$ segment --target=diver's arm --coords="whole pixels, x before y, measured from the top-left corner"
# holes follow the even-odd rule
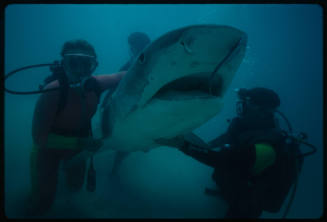
[[[231,143],[233,136],[231,135],[237,134],[241,127],[240,121],[238,117],[235,117],[231,122],[226,132],[219,136],[213,140],[209,142],[209,145],[212,147],[220,147],[224,145],[224,144],[228,144]]]
[[[203,163],[209,166],[214,167],[223,168],[228,167],[241,166],[245,168],[243,169],[248,169],[253,163],[255,159],[255,153],[254,146],[252,147],[236,148],[238,147],[226,148],[222,148],[218,151],[210,150],[212,149],[207,149],[193,145],[189,144],[186,141],[186,144],[180,148],[182,152]]]
[[[222,166],[226,165],[226,163],[232,160],[235,153],[233,149],[229,149],[223,148],[218,151],[215,151],[211,149],[209,149],[185,142],[184,146],[181,147],[180,150],[187,155],[188,155],[197,160],[200,162],[212,167]]]
[[[200,162],[212,167],[217,167],[226,165],[229,162],[238,162],[238,150],[242,151],[246,149],[226,148],[222,148],[218,151],[214,150],[208,145],[203,141],[200,143],[192,143],[186,140],[185,140],[184,136],[177,136],[170,139],[163,138],[159,138],[154,141],[159,145],[162,145],[172,147],[177,147],[179,150],[197,160]]]
[[[119,70],[119,72],[123,71],[127,71],[131,65],[131,60],[130,60],[124,64]]]
[[[203,149],[203,148],[192,145],[190,143],[186,142],[185,145],[180,148],[180,152],[181,151],[187,155],[190,156],[200,162],[210,166],[213,167],[215,166],[217,152],[212,151],[208,149]]]
[[[227,132],[223,134],[213,140],[209,142],[210,147],[216,147],[221,146],[230,142],[230,133]]]
[[[154,141],[159,145],[161,145],[171,147],[175,147],[177,148],[184,153],[205,164],[210,166],[214,166],[215,165],[216,157],[217,153],[216,152],[209,149],[209,145],[205,143],[202,139],[195,135],[196,134],[190,133],[192,134],[188,134],[187,139],[183,135],[175,136],[177,137],[166,139],[168,138],[159,138]]]
[[[117,86],[122,78],[123,78],[126,73],[125,71],[122,72],[120,72],[112,74],[104,75],[100,75],[94,76],[99,84],[99,85],[101,92],[102,92],[107,89],[112,88],[118,87]]]
[[[34,113],[32,125],[32,135],[34,143],[42,148],[46,147],[48,135],[51,127],[54,122],[56,113],[57,112],[59,97],[59,90],[57,90],[48,92],[42,94],[38,100],[34,110]]]

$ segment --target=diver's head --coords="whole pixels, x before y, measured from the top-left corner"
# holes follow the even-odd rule
[[[95,50],[91,44],[84,40],[72,40],[65,43],[63,47],[61,52],[62,60],[62,65],[64,69],[70,83],[78,83],[87,78],[91,76],[98,64],[97,62]]]
[[[257,87],[258,88],[246,89],[242,88],[236,90],[239,100],[237,103],[237,112],[238,116],[246,118],[247,117],[261,117],[274,114],[275,109],[279,107],[280,103],[280,98],[273,90],[265,88]]]
[[[144,33],[142,32],[134,32],[129,35],[128,40],[130,52],[132,56],[132,57],[136,57],[150,42],[150,38]]]

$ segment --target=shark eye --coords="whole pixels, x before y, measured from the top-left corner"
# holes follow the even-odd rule
[[[145,56],[143,52],[139,57],[138,60],[139,63],[142,64],[145,62]]]
[[[187,53],[191,54],[192,52],[192,51],[184,41],[181,41],[180,43],[184,48]]]

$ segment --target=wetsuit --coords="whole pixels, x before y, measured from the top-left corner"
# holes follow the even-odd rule
[[[286,152],[285,148],[284,137],[280,130],[275,127],[273,115],[262,119],[248,119],[234,118],[231,123],[226,133],[209,143],[212,148],[220,147],[219,152],[214,149],[204,149],[186,143],[181,150],[186,154],[191,156],[204,164],[214,167],[213,179],[216,183],[219,190],[219,195],[226,200],[229,205],[227,212],[226,217],[242,217],[246,218],[250,217],[255,218],[260,216],[263,210],[271,212],[278,212],[289,191],[292,184],[295,178],[296,170],[295,157],[295,153]],[[225,148],[223,144],[230,144]]]
[[[57,112],[61,97],[59,90],[47,92],[41,95],[35,107],[32,130],[34,145],[30,154],[32,191],[31,204],[36,214],[43,213],[50,208],[54,200],[57,185],[59,165],[61,161],[66,162],[83,150],[79,147],[78,138],[91,137],[91,117],[95,114],[101,93],[105,90],[116,86],[122,77],[124,73],[119,73],[112,75],[104,75],[92,77],[89,79],[84,88],[84,93],[77,88],[68,88],[66,95],[66,100],[64,108],[59,112]],[[68,187],[71,191],[79,191],[83,185],[86,168],[86,160],[82,159],[63,169]],[[60,82],[54,81],[46,85],[46,89],[51,88],[58,87]]]

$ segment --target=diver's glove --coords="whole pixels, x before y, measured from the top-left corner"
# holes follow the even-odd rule
[[[177,147],[176,148],[180,149],[184,147],[186,142],[183,135],[178,135],[180,136],[177,136],[173,138],[168,139],[166,138],[160,138],[155,140],[156,143],[163,146],[173,147]]]
[[[91,137],[86,137],[88,138],[79,138],[78,141],[78,147],[79,147],[84,150],[86,150],[90,152],[94,152],[98,151],[101,146],[103,145],[103,141],[100,139],[95,139]]]

